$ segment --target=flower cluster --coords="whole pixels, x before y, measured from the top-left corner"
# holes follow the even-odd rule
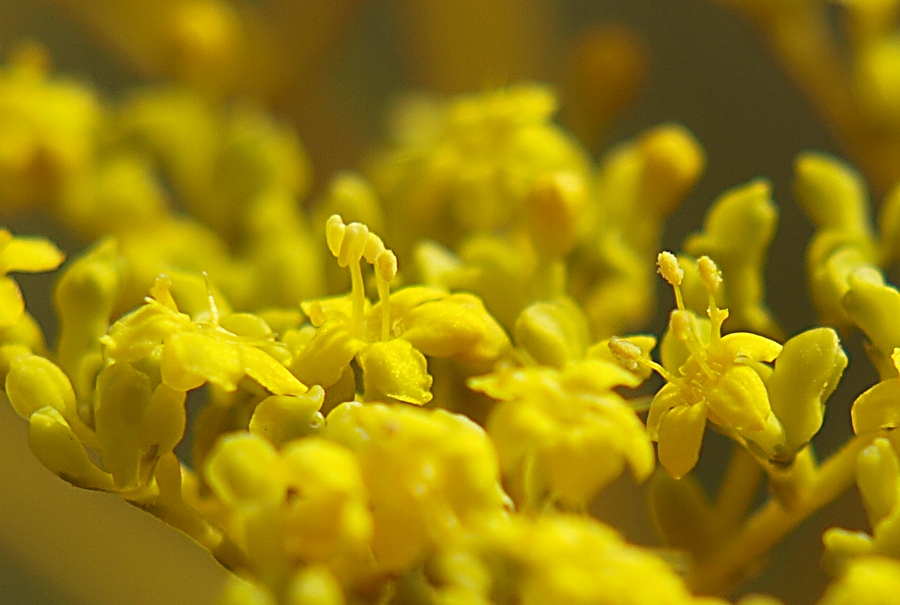
[[[25,44],[0,69],[0,221],[43,213],[77,242],[69,259],[48,239],[0,230],[0,387],[12,409],[27,423],[30,450],[47,469],[71,485],[115,495],[191,537],[232,574],[218,601],[224,605],[353,605],[724,604],[787,533],[856,483],[871,529],[868,533],[832,527],[822,536],[830,582],[819,605],[892,602],[900,584],[900,293],[889,269],[900,257],[900,185],[891,189],[873,222],[864,178],[839,159],[809,151],[797,158],[794,196],[815,228],[806,256],[807,279],[819,320],[799,333],[787,333],[766,303],[765,270],[779,215],[770,183],[758,178],[718,196],[678,253],[660,252],[664,224],[703,175],[707,158],[699,141],[678,123],[654,126],[596,156],[555,118],[559,95],[547,85],[524,83],[455,97],[411,96],[400,101],[386,139],[359,164],[314,187],[310,160],[294,131],[254,105],[229,100],[237,88],[265,99],[284,67],[272,57],[285,47],[254,33],[254,20],[226,3],[172,1],[156,10],[108,8],[122,22],[145,23],[148,39],[168,40],[170,62],[156,62],[129,43],[121,49],[151,75],[167,74],[174,82],[145,87],[111,104],[86,85],[53,74],[45,50]],[[900,51],[895,30],[900,3],[846,0],[853,95],[843,106],[845,122],[867,125],[848,146],[878,188],[900,179]],[[728,3],[760,24],[802,79],[811,76],[785,31],[814,46],[827,39],[809,30],[825,1],[732,0]],[[850,360],[840,341],[860,335],[880,381],[849,397],[853,434],[837,452],[819,460],[815,440]],[[658,544],[633,544],[600,503],[615,486],[646,491]],[[575,86],[573,127],[584,137],[601,128],[635,84],[609,76],[619,92]],[[12,273],[58,270],[53,293],[58,333],[32,314]],[[709,428],[733,454],[714,493],[699,479]],[[671,288],[675,302],[661,337],[649,334],[656,306],[657,272]],[[622,35],[601,50],[638,68],[637,49]],[[741,605],[778,604],[773,596],[747,595]]]

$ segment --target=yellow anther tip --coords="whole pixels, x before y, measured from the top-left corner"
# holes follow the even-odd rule
[[[325,229],[327,246],[334,257],[338,257],[346,229],[341,216],[336,214],[331,216],[327,219]]]
[[[381,253],[386,249],[383,242],[379,236],[370,232],[367,239],[364,251],[364,257],[368,263],[373,264],[375,263],[378,256]]]
[[[392,251],[384,249],[376,256],[373,264],[377,273],[384,281],[389,283],[393,280],[397,273],[397,259]]]
[[[628,370],[633,371],[640,370],[639,362],[642,358],[642,352],[640,348],[631,342],[614,336],[610,338],[608,345],[610,350],[619,363]]]
[[[370,234],[368,228],[363,224],[354,222],[346,226],[340,246],[338,257],[338,263],[341,267],[345,267],[354,262],[358,262],[363,257]]]
[[[669,284],[675,287],[679,287],[682,283],[684,276],[684,270],[681,268],[675,255],[667,251],[659,252],[658,259],[658,271]]]
[[[702,256],[698,261],[698,266],[701,278],[709,291],[716,292],[721,287],[722,281],[722,277],[721,272],[715,262],[707,256]]]

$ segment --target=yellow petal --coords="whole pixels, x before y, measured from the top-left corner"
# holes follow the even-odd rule
[[[427,370],[426,358],[405,339],[394,339],[389,341],[372,343],[358,353],[358,360],[363,373],[366,399],[372,401],[383,400],[389,398],[421,405],[431,400],[432,396],[430,391],[432,379]]]
[[[851,409],[851,419],[855,434],[862,434],[871,433],[883,429],[891,429],[900,427],[900,378],[893,378],[876,384],[861,394],[854,402]]]
[[[752,367],[737,365],[728,368],[718,383],[707,395],[711,420],[725,427],[740,431],[757,431],[765,428],[767,419],[771,413],[767,390],[761,378]]]
[[[28,237],[13,237],[4,248],[0,248],[0,274],[16,271],[27,272],[41,272],[56,269],[66,257],[52,242],[44,238]]]
[[[272,393],[278,395],[301,395],[307,391],[307,387],[301,382],[284,366],[270,355],[255,347],[245,345],[241,349],[241,357],[246,374]]]
[[[676,479],[680,478],[692,470],[698,461],[706,422],[706,408],[701,404],[687,406],[678,406],[671,409],[663,416],[660,426],[658,454],[661,463],[672,476]]]
[[[397,332],[400,337],[411,342],[415,348],[429,356],[454,358],[467,363],[481,365],[493,362],[509,349],[510,343],[505,331],[488,312],[480,298],[469,294],[454,294],[442,300],[429,301],[413,308],[398,318]]]
[[[229,340],[195,332],[184,332],[171,335],[165,340],[160,363],[161,374],[163,382],[173,388],[184,391],[192,390],[201,386],[208,381],[228,391],[236,390],[237,384],[245,373],[240,348],[238,344]]]
[[[337,383],[344,371],[349,369],[349,364],[358,351],[366,344],[362,341],[351,337],[344,324],[336,321],[329,321],[316,328],[311,340],[299,350],[291,363],[291,370],[304,384],[316,384],[327,388]]]
[[[676,385],[670,383],[663,386],[655,395],[651,403],[647,420],[647,430],[651,440],[658,440],[660,425],[667,412],[673,408],[688,403],[684,399],[683,395],[680,390]]]
[[[772,362],[782,351],[782,345],[768,338],[755,334],[743,332],[735,332],[722,337],[722,344],[725,349],[727,357],[731,359],[743,357],[756,361]]]
[[[15,281],[8,277],[0,277],[0,328],[4,328],[13,325],[21,318],[25,311],[24,302],[19,288]]]

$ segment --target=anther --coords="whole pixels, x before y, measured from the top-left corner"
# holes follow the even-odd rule
[[[668,372],[664,367],[645,356],[639,347],[628,340],[614,336],[608,341],[608,346],[613,355],[622,366],[630,371],[637,371],[643,366],[651,369],[655,371],[668,382],[674,383],[677,379]]]
[[[353,263],[358,263],[363,256],[369,233],[368,229],[364,224],[354,222],[347,226],[345,230],[343,240],[341,241],[339,253],[337,258],[339,266],[346,267]]]
[[[341,245],[345,235],[346,228],[341,217],[335,214],[329,217],[326,223],[325,231],[326,235],[326,242],[329,249],[333,256],[337,258],[339,256]]]
[[[675,255],[667,251],[659,252],[658,259],[658,271],[667,282],[674,287],[680,287],[683,281],[685,271],[681,268]]]
[[[390,250],[384,249],[375,258],[373,264],[376,272],[385,282],[390,283],[395,278],[398,269],[397,264],[397,259],[394,253]]]
[[[383,242],[379,236],[370,232],[367,239],[363,254],[363,256],[368,263],[375,264],[377,256],[386,249]]]
[[[608,345],[610,350],[619,363],[628,370],[633,371],[639,370],[642,353],[639,347],[633,343],[623,339],[614,336],[610,338]]]
[[[702,256],[698,261],[698,266],[701,278],[708,292],[713,294],[719,290],[723,281],[721,272],[715,262],[707,256]]]

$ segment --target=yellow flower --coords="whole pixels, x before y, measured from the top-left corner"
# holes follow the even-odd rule
[[[54,269],[62,263],[64,255],[55,245],[45,238],[14,237],[7,229],[0,229],[0,329],[7,328],[17,323],[25,313],[24,303],[21,292],[15,281],[6,274],[13,272],[20,271],[27,272],[41,272]]]
[[[638,605],[688,605],[694,603],[725,604],[720,600],[692,596],[679,575],[654,553],[626,542],[614,529],[589,517],[562,515],[544,516],[517,516],[508,523],[496,523],[475,539],[474,544],[437,555],[435,563],[428,567],[436,569],[431,591],[444,597],[435,601],[447,604],[457,602],[447,598],[454,594],[462,594],[469,598],[460,602],[471,605],[499,602],[512,602],[530,605],[565,603],[592,605],[623,603]]]
[[[403,122],[394,134],[395,144],[375,158],[372,167],[373,180],[396,224],[392,236],[403,258],[417,239],[431,239],[453,247],[460,238],[473,232],[487,232],[522,222],[527,198],[538,179],[563,171],[586,181],[589,167],[587,156],[574,139],[550,120],[557,106],[553,94],[546,88],[531,84],[455,98],[442,105],[434,103],[406,104]]]
[[[316,330],[307,334],[292,363],[292,371],[304,381],[330,387],[351,372],[350,362],[354,359],[362,371],[362,396],[364,400],[394,400],[421,405],[430,401],[432,379],[428,372],[425,355],[448,358],[476,366],[490,365],[508,350],[509,343],[505,332],[487,312],[479,299],[469,294],[450,294],[434,288],[412,286],[390,294],[389,285],[397,273],[396,259],[379,238],[360,223],[345,224],[335,215],[329,219],[326,229],[329,248],[341,267],[348,267],[351,273],[351,291],[350,296],[306,302],[302,306]],[[365,295],[360,263],[363,259],[374,266],[379,302],[372,306]]]
[[[558,369],[549,367],[528,367],[502,370],[467,381],[471,389],[484,392],[500,402],[489,415],[487,429],[498,451],[504,475],[512,480],[513,493],[524,501],[524,507],[533,507],[544,501],[557,502],[571,508],[584,508],[596,493],[619,476],[627,461],[639,482],[647,478],[654,466],[652,448],[643,425],[625,399],[612,389],[621,386],[636,386],[643,380],[610,360],[589,356]]]
[[[224,528],[228,537],[242,552],[260,578],[271,581],[271,573],[288,566],[322,563],[347,581],[365,569],[372,532],[372,516],[361,468],[353,452],[334,442],[317,437],[298,439],[287,444],[280,452],[265,440],[247,432],[237,432],[220,438],[205,462],[203,473],[213,493],[228,511]]]
[[[614,346],[614,352],[624,363],[644,365],[655,369],[668,381],[653,399],[647,421],[647,428],[651,438],[659,443],[659,461],[676,479],[689,472],[697,463],[707,419],[765,460],[787,464],[818,430],[823,420],[824,402],[835,388],[847,361],[834,331],[826,328],[811,330],[793,337],[785,346],[757,334],[738,332],[721,336],[722,325],[729,313],[718,307],[714,298],[723,281],[715,263],[707,257],[701,257],[698,262],[701,278],[707,291],[709,320],[702,319],[685,309],[681,288],[684,272],[674,255],[664,252],[659,255],[659,271],[675,290],[677,308],[670,316],[669,329],[662,343],[662,366],[648,360],[635,350]],[[775,361],[774,369],[766,364]]]
[[[215,384],[228,391],[234,391],[243,377],[250,377],[274,395],[300,395],[308,389],[282,364],[289,355],[275,339],[270,329],[261,319],[249,314],[227,314],[220,318],[217,301],[210,290],[207,296],[209,311],[196,320],[179,310],[171,291],[172,278],[163,275],[157,280],[143,306],[117,321],[102,340],[106,360],[133,363],[148,359],[157,365],[163,383],[177,390],[186,391],[197,388],[208,382]],[[186,284],[196,292],[198,283],[189,279]]]
[[[336,407],[326,418],[325,436],[349,447],[357,456],[369,495],[374,527],[372,550],[379,568],[391,572],[406,570],[436,546],[445,545],[469,533],[477,532],[492,520],[505,515],[509,501],[499,483],[499,468],[492,444],[482,429],[467,417],[442,410],[425,410],[401,404],[365,404],[349,402]]]
[[[662,372],[668,383],[654,397],[646,424],[652,440],[659,441],[659,460],[676,479],[689,472],[697,462],[707,419],[727,429],[747,435],[768,431],[782,432],[772,414],[764,382],[753,362],[772,362],[781,351],[781,345],[771,340],[754,334],[744,333],[721,335],[721,327],[727,316],[727,310],[717,308],[714,297],[721,281],[717,266],[706,257],[700,258],[701,270],[709,297],[709,323],[704,322],[684,308],[680,288],[684,273],[671,253],[661,253],[659,257],[660,273],[675,289],[678,309],[672,312],[667,337],[675,339],[669,355],[664,351]]]
[[[35,45],[26,45],[19,49],[12,61],[0,71],[0,113],[4,116],[0,130],[0,213],[53,203],[57,196],[92,167],[100,121],[100,107],[91,90],[73,81],[48,76],[49,59],[43,49]]]

